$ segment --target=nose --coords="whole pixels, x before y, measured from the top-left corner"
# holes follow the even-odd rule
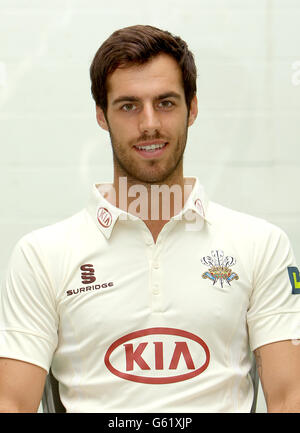
[[[139,123],[139,127],[141,135],[142,134],[146,134],[151,135],[159,131],[161,125],[160,121],[159,114],[154,108],[153,106],[149,104],[150,105],[144,105],[144,106],[140,114]]]

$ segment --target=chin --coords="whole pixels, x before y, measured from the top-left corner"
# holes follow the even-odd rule
[[[171,173],[168,172],[162,173],[155,172],[157,173],[152,172],[148,172],[148,174],[146,170],[141,173],[136,173],[133,177],[138,181],[145,183],[162,183],[168,179]]]

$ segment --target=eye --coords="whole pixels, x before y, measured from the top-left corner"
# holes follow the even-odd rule
[[[168,100],[163,100],[165,101],[161,101],[158,105],[159,105],[159,108],[168,109],[172,108],[174,105],[174,103],[172,101]]]
[[[126,103],[128,104],[124,104],[121,108],[122,111],[129,112],[134,110],[135,108],[136,110],[136,105],[131,103]]]

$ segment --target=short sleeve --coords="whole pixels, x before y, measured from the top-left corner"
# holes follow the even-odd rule
[[[47,267],[40,248],[34,241],[34,236],[27,235],[18,242],[11,257],[6,276],[1,285],[0,300],[0,357],[12,358],[35,364],[43,368],[48,372],[52,361],[53,354],[56,348],[58,339],[57,334],[58,318],[54,293],[49,276],[47,272]]]
[[[277,341],[299,339],[300,337],[300,296],[295,289],[294,284],[290,277],[292,268],[297,273],[298,269],[289,239],[283,231],[275,226],[268,224],[265,229],[260,241],[255,244],[253,259],[254,268],[253,271],[253,289],[250,300],[250,304],[247,316],[250,344],[251,349],[254,350],[260,346]]]

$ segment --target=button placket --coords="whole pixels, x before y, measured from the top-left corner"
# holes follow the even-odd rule
[[[152,259],[150,264],[151,268],[151,287],[152,303],[153,311],[161,311],[162,305],[161,281],[161,268],[159,259],[161,247],[157,244],[155,249],[154,247]]]
[[[161,287],[162,289],[161,280],[162,282],[161,273],[161,267],[160,258],[162,247],[162,241],[164,238],[165,233],[160,233],[156,242],[155,243],[151,234],[148,230],[144,229],[143,232],[144,239],[146,246],[146,253],[148,257],[149,265],[149,293],[151,301],[151,305],[152,311],[157,312],[162,311],[162,296]]]

